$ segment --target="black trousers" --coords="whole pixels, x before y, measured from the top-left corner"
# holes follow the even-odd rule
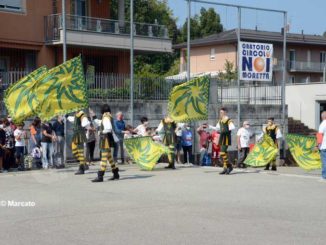
[[[250,148],[248,147],[244,148],[240,148],[242,149],[239,151],[239,158],[237,166],[238,165],[239,168],[243,163],[244,165],[244,162],[246,158],[249,153]]]
[[[7,147],[6,152],[4,156],[3,165],[4,170],[10,170],[8,169],[13,168],[17,167],[15,157],[15,152],[14,148],[8,148]]]
[[[87,142],[87,152],[86,156],[88,161],[90,162],[94,161],[94,153],[96,142],[97,141],[90,141],[92,142]]]
[[[192,148],[192,146],[182,146],[184,155],[184,163],[187,163],[188,161],[188,155],[189,157],[189,163],[193,163]]]

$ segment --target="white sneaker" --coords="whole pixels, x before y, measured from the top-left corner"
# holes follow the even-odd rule
[[[326,179],[322,178],[318,180],[320,181],[318,182],[322,182],[326,183]]]

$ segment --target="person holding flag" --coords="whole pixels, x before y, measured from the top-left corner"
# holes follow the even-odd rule
[[[220,156],[222,157],[223,161],[223,171],[219,174],[223,175],[231,173],[233,169],[232,164],[229,163],[228,158],[228,154],[227,150],[228,148],[231,144],[231,133],[235,128],[234,124],[231,119],[227,116],[227,109],[223,107],[220,110],[220,118],[217,123],[215,127],[210,125],[209,128],[216,131],[220,132],[219,143],[221,149],[220,152]]]
[[[117,180],[120,178],[119,173],[119,169],[116,165],[113,159],[111,152],[111,148],[114,147],[115,142],[119,140],[115,134],[113,126],[114,125],[113,120],[111,113],[111,110],[108,104],[104,104],[101,109],[102,116],[102,120],[96,119],[94,112],[90,109],[90,116],[95,119],[93,120],[96,125],[100,127],[100,142],[101,160],[100,169],[96,178],[91,181],[94,182],[103,182],[103,178],[107,167],[107,161],[111,166],[111,168],[113,175],[109,180]]]
[[[268,118],[267,125],[264,129],[264,133],[271,137],[276,146],[278,147],[278,140],[282,138],[282,136],[281,132],[279,128],[274,122],[274,118],[273,117],[269,117],[271,118]],[[271,162],[270,162],[266,165],[265,170],[269,170],[270,165],[272,165],[271,170],[273,171],[277,171],[276,162],[276,154],[275,156]]]
[[[169,165],[165,168],[170,169],[175,169],[175,146],[177,141],[176,136],[177,124],[168,116],[166,116],[160,123],[156,131],[160,133],[161,132],[163,132],[163,142],[165,146],[169,147],[170,151],[168,155],[168,159]]]
[[[83,111],[75,112],[75,116],[68,116],[67,119],[69,122],[74,123],[73,128],[73,133],[72,144],[71,146],[73,155],[75,156],[79,163],[79,168],[75,175],[80,175],[84,174],[85,170],[86,170],[90,169],[86,163],[84,155],[84,144],[87,140],[86,139],[86,133],[85,129],[88,129],[90,126],[90,122],[87,117]]]

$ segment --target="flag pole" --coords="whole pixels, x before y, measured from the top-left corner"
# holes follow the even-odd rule
[[[62,33],[63,51],[63,62],[66,62],[67,56],[66,38],[66,15],[65,0],[62,0]],[[67,120],[64,120],[65,125],[64,126],[64,146],[65,144],[64,151],[64,162],[66,165],[67,161]]]

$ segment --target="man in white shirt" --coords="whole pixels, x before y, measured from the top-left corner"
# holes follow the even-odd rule
[[[237,164],[238,168],[245,168],[244,160],[245,160],[249,152],[249,144],[252,134],[249,129],[250,127],[250,125],[248,121],[244,121],[243,123],[243,127],[240,128],[237,133],[237,143],[238,147],[239,155],[238,163]]]
[[[227,115],[227,109],[222,107],[220,110],[220,119],[217,123],[216,127],[212,126],[209,126],[210,129],[220,132],[219,144],[221,148],[220,156],[222,157],[223,161],[223,170],[220,174],[224,175],[225,174],[229,174],[231,173],[233,169],[232,164],[229,163],[228,158],[228,154],[227,149],[229,148],[227,147],[231,145],[231,131],[235,129],[235,127],[232,121]]]
[[[326,180],[326,136],[325,138],[326,130],[326,111],[323,111],[321,115],[322,122],[321,123],[319,127],[318,133],[322,135],[322,139],[321,142],[317,142],[319,143],[319,147],[322,163],[322,179],[325,180]]]
[[[111,110],[108,104],[104,104],[101,109],[102,116],[102,120],[94,119],[94,123],[100,127],[100,144],[101,160],[100,169],[96,178],[91,181],[94,182],[103,182],[103,178],[107,167],[107,163],[109,162],[113,176],[110,180],[118,180],[120,176],[119,175],[119,169],[116,165],[114,161],[111,153],[111,149],[118,140],[117,136],[115,134],[113,127],[113,119],[111,114]],[[91,117],[95,116],[91,110]]]

